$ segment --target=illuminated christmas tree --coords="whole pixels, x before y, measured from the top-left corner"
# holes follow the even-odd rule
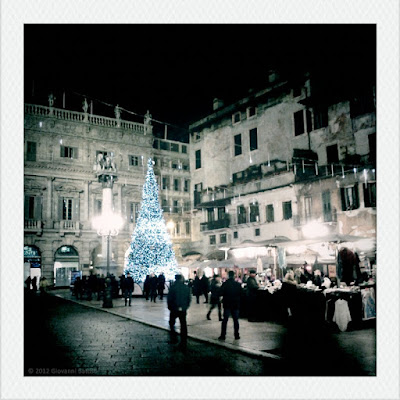
[[[167,280],[174,279],[174,275],[179,273],[175,256],[165,222],[158,198],[158,185],[154,174],[152,161],[149,157],[146,179],[143,189],[143,196],[138,218],[135,229],[131,238],[130,251],[127,258],[126,273],[130,272],[135,282],[143,282],[146,276],[153,272],[157,275],[162,271]]]

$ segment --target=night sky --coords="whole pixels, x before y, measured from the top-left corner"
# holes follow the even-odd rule
[[[152,24],[134,25],[100,25],[49,24],[43,25],[25,25],[24,45],[25,91],[25,102],[47,105],[47,95],[52,91],[56,97],[55,106],[61,108],[64,90],[66,94],[66,108],[81,112],[82,95],[93,101],[94,114],[113,117],[115,104],[142,116],[149,109],[154,119],[172,124],[183,129],[169,127],[169,139],[184,139],[188,125],[212,112],[212,100],[216,97],[222,98],[227,105],[247,94],[249,90],[266,87],[269,69],[277,69],[289,77],[294,77],[299,71],[310,70],[322,75],[334,70],[337,80],[336,84],[347,85],[356,78],[360,80],[375,79],[376,57],[376,34],[375,25],[282,25],[251,25],[247,24],[203,25]],[[123,112],[122,118],[142,121],[142,118]],[[154,123],[155,134],[162,134],[164,127],[160,124]]]

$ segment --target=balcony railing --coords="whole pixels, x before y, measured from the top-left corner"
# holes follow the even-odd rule
[[[62,120],[69,121],[91,123],[89,124],[110,128],[117,128],[121,127],[123,129],[143,134],[147,133],[150,128],[151,131],[151,126],[145,126],[144,124],[112,118],[102,116],[94,115],[87,113],[73,111],[51,107],[31,104],[25,104],[25,114],[39,116],[55,118]]]
[[[24,221],[24,230],[28,232],[41,232],[43,227],[42,221],[40,220],[36,220],[28,219]]]
[[[200,230],[203,231],[213,230],[217,229],[226,228],[230,226],[230,219],[231,218],[227,217],[226,218],[214,221],[207,222],[203,223],[200,224]]]

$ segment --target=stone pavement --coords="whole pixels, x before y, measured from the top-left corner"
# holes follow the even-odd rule
[[[310,369],[316,362],[321,363],[320,375],[325,375],[324,370],[337,371],[340,376],[342,370],[344,375],[376,375],[376,331],[374,323],[370,324],[364,329],[347,332],[335,333],[324,328],[320,329],[313,326],[292,327],[272,322],[251,323],[244,319],[240,319],[240,340],[235,340],[233,334],[233,321],[229,319],[226,340],[218,341],[221,325],[218,319],[217,309],[213,310],[210,321],[205,318],[210,305],[202,303],[196,304],[194,296],[188,312],[188,334],[190,338],[253,356],[269,359],[289,361],[292,366],[299,365],[298,375],[310,375],[303,367]],[[53,295],[90,307],[151,326],[168,330],[169,311],[167,307],[167,299],[159,300],[155,303],[148,301],[141,297],[133,297],[131,307],[124,307],[124,299],[118,298],[113,300],[113,308],[109,309],[102,308],[102,301],[77,300],[67,288],[52,291]],[[179,329],[178,319],[176,323]]]

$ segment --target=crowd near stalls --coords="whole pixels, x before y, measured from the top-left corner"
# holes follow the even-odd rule
[[[186,282],[190,287],[197,303],[201,301],[208,302],[208,295],[213,276],[218,276],[224,283],[228,278],[229,271],[233,271],[235,280],[241,284],[242,288],[240,311],[240,318],[247,318],[251,321],[270,321],[285,322],[292,321],[312,323],[325,323],[338,330],[345,331],[362,327],[363,321],[374,319],[376,315],[376,268],[374,256],[368,258],[365,253],[360,254],[346,247],[342,246],[336,249],[336,256],[334,260],[326,260],[315,257],[313,263],[303,259],[303,264],[287,263],[284,267],[280,267],[279,263],[271,264],[264,268],[262,262],[252,261],[253,267],[249,267],[249,263],[245,263],[226,268],[220,266],[221,262],[217,260],[211,261],[198,261],[197,265],[201,266],[189,272]],[[287,260],[293,262],[293,258]]]

